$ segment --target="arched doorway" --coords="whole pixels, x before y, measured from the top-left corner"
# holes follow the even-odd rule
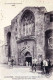
[[[30,53],[30,52],[27,51],[25,54],[25,66],[31,66],[32,64],[32,57]]]

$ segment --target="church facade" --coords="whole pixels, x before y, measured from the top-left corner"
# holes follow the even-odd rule
[[[15,18],[11,20],[11,25],[8,26],[4,28],[5,42],[5,53],[7,60],[8,58],[7,62],[12,58],[13,58],[16,65],[20,65],[24,66],[26,63],[26,61],[31,63],[32,65],[32,59],[37,59],[38,61],[38,62],[42,60],[40,59],[50,59],[52,61],[52,65],[53,63],[52,59],[53,61],[53,12],[51,11],[52,12],[47,12],[45,7],[27,7],[23,9]]]

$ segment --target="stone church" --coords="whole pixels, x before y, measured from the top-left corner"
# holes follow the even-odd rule
[[[11,25],[8,26],[4,28],[5,42],[5,53],[6,57],[8,60],[8,61],[12,58],[13,58],[16,65],[24,66],[26,63],[26,61],[31,63],[32,65],[32,59],[37,59],[38,61],[38,62],[42,60],[40,59],[50,59],[52,62],[53,65],[53,11],[49,12],[48,13],[45,7],[27,7],[23,9],[18,15],[14,17],[15,18],[11,20]]]

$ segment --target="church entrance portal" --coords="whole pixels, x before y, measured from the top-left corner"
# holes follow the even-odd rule
[[[27,51],[25,54],[25,66],[31,66],[32,64],[32,58],[30,52]]]
[[[22,42],[18,43],[18,65],[23,66],[31,66],[32,64],[32,58],[36,56],[35,51],[36,53],[36,47],[35,49],[36,45],[35,41],[34,41],[30,39],[30,40],[26,40]],[[27,43],[25,42],[27,41]]]

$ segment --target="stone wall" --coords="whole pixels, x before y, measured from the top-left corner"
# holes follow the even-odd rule
[[[45,14],[45,52],[46,58],[51,60],[53,64],[53,21],[51,21],[51,13],[53,16],[53,12],[49,12]]]
[[[6,50],[7,55],[8,54],[7,50],[8,51],[9,44],[10,45],[11,51],[11,58],[13,56],[16,63],[17,65],[19,62],[18,58],[22,56],[20,55],[26,54],[24,53],[27,51],[29,51],[31,53],[32,57],[37,58],[39,60],[40,55],[44,60],[45,56],[45,31],[46,31],[52,27],[52,23],[50,23],[50,15],[49,15],[44,7],[27,7],[23,9],[11,22],[11,26],[6,27],[5,30],[5,36]],[[7,39],[7,35],[9,31],[11,33],[11,37],[9,41],[10,41],[10,44],[6,43],[8,42]],[[23,54],[19,55],[20,53],[21,51],[22,53]]]

